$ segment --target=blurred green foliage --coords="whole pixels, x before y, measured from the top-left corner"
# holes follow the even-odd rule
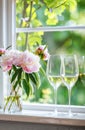
[[[83,0],[17,0],[16,3],[16,27],[19,28],[25,28],[47,26],[64,26],[81,25],[85,25],[85,1]],[[85,31],[81,30],[81,31],[76,30],[78,31],[73,31],[53,32],[44,32],[24,33],[17,33],[16,38],[17,49],[22,50],[29,49],[27,50],[34,51],[35,47],[36,47],[41,44],[47,44],[49,51],[50,54],[57,53],[75,53],[79,55],[85,55]],[[36,89],[34,93],[28,97],[30,98],[26,101],[34,102],[45,103],[54,103],[54,91],[52,87],[49,83],[47,78],[45,74],[45,77],[40,71],[41,80],[42,82],[40,87]],[[76,105],[85,105],[85,85],[81,83],[81,82],[80,78],[72,89],[71,98],[71,104]],[[62,84],[58,89],[57,94],[57,100],[58,104],[68,104],[68,91],[66,87]],[[46,72],[46,67],[47,66],[42,63],[44,69]],[[23,99],[26,100],[25,95],[23,95]]]

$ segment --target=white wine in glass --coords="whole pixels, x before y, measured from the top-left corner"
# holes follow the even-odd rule
[[[79,75],[80,79],[84,86],[85,86],[85,56],[80,56],[79,58],[78,56],[79,66]]]
[[[52,86],[55,87],[53,86],[57,87],[60,86],[62,81],[60,80],[62,80],[61,77],[62,76],[48,76],[49,81]]]
[[[54,89],[54,95],[55,109],[55,114],[57,114],[57,110],[56,106],[57,102],[57,90],[60,85],[61,85],[62,81],[61,74],[60,76],[61,62],[61,56],[57,54],[53,55],[50,55],[49,60],[48,58],[47,69],[47,76],[50,83],[53,87]]]
[[[70,88],[73,87],[76,82],[78,78],[77,74],[76,76],[64,76],[62,75],[63,80],[64,84],[68,87],[68,90],[70,85]]]
[[[71,109],[71,90],[74,85],[76,82],[78,78],[79,72],[78,63],[77,56],[75,55],[63,55],[62,58],[62,65],[61,74],[64,85],[65,84],[68,89],[69,103],[69,116],[73,115],[72,114]]]

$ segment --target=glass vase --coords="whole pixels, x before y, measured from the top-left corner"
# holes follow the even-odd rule
[[[22,97],[22,90],[20,86],[18,84],[15,89],[14,87],[14,83],[15,85],[14,81],[12,84],[11,82],[8,77],[7,80],[8,82],[6,84],[7,90],[5,87],[6,90],[4,98],[4,107],[3,108],[4,112],[8,112],[13,113],[11,112],[15,113],[13,112],[18,112],[22,110],[22,100],[21,95]]]

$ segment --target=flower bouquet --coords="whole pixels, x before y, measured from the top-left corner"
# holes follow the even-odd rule
[[[35,87],[39,87],[40,85],[40,80],[39,73],[38,73],[41,66],[40,63],[40,58],[44,60],[48,60],[47,59],[49,55],[47,50],[45,46],[41,46],[36,49],[35,53],[30,52],[26,50],[27,51],[21,52],[23,51],[14,50],[10,50],[0,49],[0,67],[1,67],[3,71],[7,72],[8,76],[9,74],[10,90],[7,97],[5,97],[4,111],[7,110],[7,111],[11,111],[15,112],[16,111],[21,111],[22,109],[21,100],[21,96],[20,94],[22,89],[22,87],[27,96],[28,97],[34,86]],[[18,107],[13,107],[16,106]]]

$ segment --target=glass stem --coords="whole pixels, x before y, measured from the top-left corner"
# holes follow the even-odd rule
[[[69,116],[71,116],[72,115],[71,110],[71,87],[69,87],[68,92],[69,104]]]
[[[57,107],[56,109],[57,101],[57,87],[54,87],[54,98],[55,108],[55,112],[57,115]]]

